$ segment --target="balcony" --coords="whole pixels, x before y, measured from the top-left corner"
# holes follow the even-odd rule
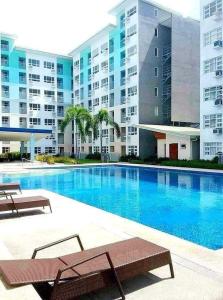
[[[126,84],[126,78],[124,76],[122,79],[121,77],[120,84],[122,86]]]
[[[4,51],[9,51],[9,45],[7,44],[2,44],[1,42],[1,50]]]
[[[19,69],[26,69],[26,63],[24,62],[19,62]]]
[[[8,67],[9,65],[9,60],[5,58],[1,58],[1,65],[4,67]]]
[[[27,114],[27,108],[20,108],[19,111],[20,114]]]
[[[57,117],[64,117],[64,112],[57,112]]]
[[[8,107],[4,107],[3,105],[2,109],[2,113],[10,113],[10,108]]]
[[[110,142],[114,142],[114,138],[115,140],[114,136],[115,135],[110,135]]]
[[[2,126],[5,127],[10,127],[10,122],[2,122]]]
[[[1,81],[4,82],[9,82],[9,75],[2,75],[1,77]]]
[[[121,123],[126,123],[126,116],[124,115],[122,116],[121,117]]]
[[[2,90],[2,97],[5,98],[9,98],[10,94],[9,95],[9,91],[6,91]]]
[[[27,128],[27,123],[23,122],[21,123],[20,123],[19,127],[22,128]]]
[[[126,142],[126,135],[121,135],[121,142]]]
[[[57,98],[58,102],[59,103],[64,103],[64,98],[63,97],[59,97]]]

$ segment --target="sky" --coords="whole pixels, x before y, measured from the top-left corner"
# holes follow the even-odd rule
[[[114,17],[108,15],[108,11],[120,2],[120,0],[30,0],[0,0],[0,9],[1,13],[0,22],[0,32],[3,32],[16,35],[17,37],[16,45],[59,54],[67,54],[109,23],[115,23]],[[199,0],[156,0],[156,2],[181,13],[183,15],[199,19]]]

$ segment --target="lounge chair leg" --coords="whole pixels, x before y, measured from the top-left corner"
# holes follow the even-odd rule
[[[52,208],[50,203],[49,202],[49,206],[51,214],[52,214]]]
[[[174,278],[175,277],[174,272],[172,261],[169,265],[170,268],[171,278]]]

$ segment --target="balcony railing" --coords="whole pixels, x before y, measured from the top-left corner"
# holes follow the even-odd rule
[[[22,114],[27,114],[27,109],[25,108],[20,108],[19,113]]]
[[[8,107],[2,107],[2,113],[10,113],[10,108]]]
[[[2,91],[2,97],[5,98],[9,98],[9,92],[7,91]]]

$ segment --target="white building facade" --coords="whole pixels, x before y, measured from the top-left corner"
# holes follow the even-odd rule
[[[136,127],[137,124],[161,124],[172,125],[173,123],[190,126],[192,124],[199,123],[199,36],[199,22],[191,19],[185,18],[150,1],[140,0],[125,0],[109,12],[116,17],[116,25],[109,25],[70,53],[73,58],[74,103],[85,107],[95,114],[102,108],[106,108],[114,120],[121,127],[121,139],[115,136],[114,129],[104,124],[103,131],[103,141],[102,152],[110,153],[112,157],[133,154],[142,158],[157,154],[156,141],[153,135]],[[78,146],[81,153],[88,153],[101,152],[99,139],[95,141],[90,136],[84,144],[79,139]]]
[[[35,154],[45,153],[49,154],[66,153],[72,154],[72,149],[71,132],[65,134],[60,132],[60,126],[67,106],[72,105],[72,59],[67,56],[63,56],[29,49],[20,48],[15,46],[15,37],[7,34],[0,34],[1,45],[0,56],[1,54],[0,68],[1,72],[0,85],[0,95],[1,99],[0,108],[0,127],[45,129],[52,130],[53,134],[40,141],[35,143]],[[21,145],[17,142],[0,142],[0,153],[19,151]],[[25,150],[29,153],[29,145],[25,144]]]
[[[219,152],[223,152],[223,101],[222,97],[223,81],[223,11],[223,0],[201,0],[201,41],[200,39],[201,46],[201,98],[200,102],[201,122],[201,149],[200,147],[201,158],[210,160],[215,157]]]

